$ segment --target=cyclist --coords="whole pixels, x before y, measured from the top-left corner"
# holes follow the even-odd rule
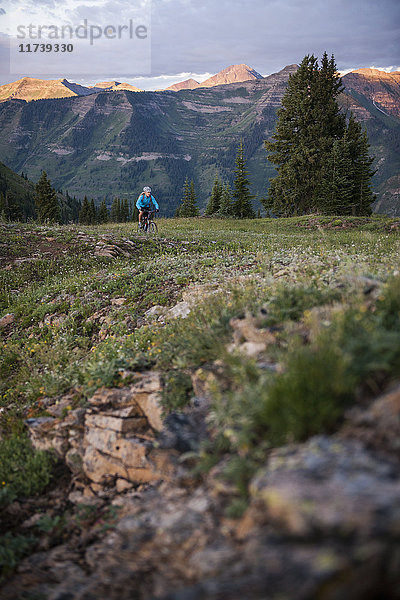
[[[139,228],[142,228],[142,219],[145,212],[151,212],[151,205],[153,204],[157,212],[159,212],[159,206],[153,195],[151,193],[151,189],[149,186],[145,186],[136,203],[136,207],[138,208],[139,212]]]

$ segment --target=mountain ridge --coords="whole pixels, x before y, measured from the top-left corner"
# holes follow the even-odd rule
[[[294,64],[264,78],[191,90],[183,89],[178,92],[147,92],[138,94],[123,90],[55,100],[42,100],[32,103],[14,100],[0,104],[0,124],[3,134],[0,144],[0,158],[17,172],[24,171],[33,179],[37,179],[44,164],[50,177],[57,187],[65,188],[78,197],[88,194],[99,200],[104,197],[123,196],[133,199],[145,180],[155,188],[168,216],[173,214],[186,176],[195,180],[200,206],[205,204],[217,170],[223,180],[232,183],[232,172],[238,143],[243,137],[253,191],[260,198],[265,197],[269,179],[275,171],[268,161],[263,142],[273,136],[277,115],[289,76],[299,68]],[[371,95],[358,87],[365,79],[357,74],[352,78],[343,80],[346,88],[339,101],[344,111],[352,111],[365,126],[372,144],[371,153],[376,156],[375,191],[379,193],[378,211],[397,216],[400,212],[400,154],[399,150],[400,120],[384,108],[379,109]]]
[[[24,77],[24,78],[0,87],[0,103],[15,98],[28,101],[42,99],[86,95],[106,91],[116,91],[127,90],[137,92],[142,92],[143,90],[128,83],[122,83],[114,80],[96,83],[91,86],[84,86],[71,82],[64,78],[53,80],[46,80]],[[159,91],[179,91],[183,89],[196,89],[200,87],[210,87],[255,79],[260,79],[263,77],[253,69],[244,64],[239,65],[232,65],[200,83],[192,78],[186,80],[182,82],[178,82],[164,89],[156,90]],[[27,86],[25,80],[31,80],[31,85]],[[42,88],[43,94],[39,95]],[[25,93],[22,91],[25,87]]]
[[[145,91],[128,83],[122,83],[115,80],[100,82],[90,86],[85,86],[71,82],[64,78],[49,80],[28,77],[24,77],[14,82],[0,86],[0,103],[12,99],[20,99],[28,101],[42,99],[48,99],[78,96],[83,96],[106,91],[117,91],[126,90],[136,92]],[[212,87],[247,81],[265,79],[256,70],[243,63],[238,65],[232,65],[224,69],[200,83],[192,78],[173,84],[166,88],[156,90],[157,92],[168,91],[178,91]],[[352,71],[341,77],[348,82],[352,81],[352,85],[359,88],[363,87],[363,91],[366,92],[371,82],[378,88],[384,87],[388,82],[399,86],[399,98],[400,96],[400,71],[388,72],[373,68],[360,68]],[[383,91],[377,88],[377,104],[382,99]],[[298,66],[294,64],[285,67],[279,72]],[[400,116],[400,108],[395,111],[396,116]]]

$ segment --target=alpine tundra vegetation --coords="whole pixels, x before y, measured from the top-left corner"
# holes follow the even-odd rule
[[[8,223],[1,224],[1,390],[0,501],[2,506],[0,556],[3,598],[52,597],[56,594],[89,597],[131,598],[132,580],[137,598],[174,597],[191,593],[200,598],[218,597],[224,589],[230,598],[244,597],[251,586],[253,598],[263,598],[266,584],[274,593],[302,599],[329,589],[361,599],[365,591],[391,598],[399,584],[394,548],[398,529],[398,439],[400,351],[399,221],[385,217],[311,216],[277,219],[158,219],[159,237],[137,233],[132,222],[90,226]]]

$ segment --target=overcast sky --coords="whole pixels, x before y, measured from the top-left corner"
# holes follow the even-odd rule
[[[151,0],[104,0],[0,0],[0,55],[1,63],[0,84],[11,82],[22,76],[38,76],[45,79],[64,77],[82,83],[115,79],[131,82],[145,89],[154,89],[190,77],[201,80],[232,64],[245,63],[264,75],[278,71],[288,64],[299,63],[306,53],[320,56],[324,50],[335,55],[339,70],[371,67],[400,70],[400,0],[234,0]],[[77,26],[85,21],[100,27],[124,25],[130,20],[147,28],[147,39],[107,39],[104,35],[90,44],[88,40],[75,43],[75,52],[65,55],[50,53],[32,56],[15,54],[17,44],[35,41],[30,39],[10,40],[14,54],[13,73],[9,74],[7,50],[11,34],[15,34],[16,26],[37,23],[59,26],[68,23]],[[85,43],[87,55],[78,53]]]

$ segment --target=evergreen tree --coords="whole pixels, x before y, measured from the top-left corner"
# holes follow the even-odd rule
[[[193,217],[198,215],[198,210],[196,202],[196,197],[193,179],[190,184],[187,176],[186,178],[183,190],[183,194],[182,203],[180,207],[179,206],[175,214],[175,215],[181,217]]]
[[[233,195],[234,199],[232,206],[232,215],[238,218],[254,218],[255,214],[251,202],[252,196],[249,191],[250,182],[248,178],[244,156],[243,142],[241,141],[237,152],[235,174]]]
[[[3,223],[4,222],[8,220],[8,204],[6,198],[6,196],[1,190],[0,195],[0,219]]]
[[[351,214],[352,210],[352,200],[353,184],[351,176],[351,162],[347,135],[341,139],[334,141],[331,153],[326,163],[326,167],[322,179],[320,190],[319,204],[321,209],[324,214],[333,214],[340,215]]]
[[[272,180],[269,192],[268,207],[285,216],[308,213],[318,208],[318,200],[320,193],[323,170],[332,151],[334,140],[342,138],[345,130],[345,118],[340,112],[337,99],[343,88],[338,74],[333,56],[330,60],[325,52],[320,69],[315,55],[305,57],[296,73],[290,76],[287,88],[282,101],[282,106],[278,112],[278,121],[272,141],[264,143],[269,152],[268,159],[277,167],[277,176]]]
[[[232,200],[231,190],[229,184],[227,183],[223,188],[222,190],[220,208],[220,212],[221,216],[231,216],[232,212],[232,208],[231,204]]]
[[[105,199],[103,199],[100,205],[98,213],[98,223],[107,223],[108,219],[108,212]]]
[[[372,184],[371,180],[376,171],[372,166],[374,159],[369,156],[369,149],[370,147],[366,131],[362,129],[361,124],[355,120],[354,116],[352,113],[348,123],[346,135],[348,142],[351,165],[351,176],[353,184],[353,193],[352,197],[353,213],[357,215],[369,215],[372,211],[371,206],[376,199],[375,195],[372,191]]]
[[[199,214],[199,210],[197,206],[197,197],[195,191],[195,187],[193,178],[190,185],[189,204],[189,210],[191,214],[188,216],[198,216]]]
[[[120,199],[118,198],[114,198],[111,207],[111,211],[110,218],[112,222],[120,222],[121,218],[121,212]]]
[[[60,209],[57,197],[56,191],[53,189],[45,171],[43,171],[35,189],[35,206],[38,219],[41,222],[47,221],[59,223],[61,218]]]
[[[97,213],[96,208],[93,197],[90,202],[89,207],[88,224],[96,224],[97,222]]]
[[[216,176],[210,198],[206,208],[205,215],[214,215],[218,213],[220,209],[222,193],[223,189],[222,185],[219,180],[218,174],[217,172]]]
[[[84,224],[89,224],[90,222],[90,204],[86,195],[85,194],[82,204],[82,206],[79,213],[79,223]]]
[[[129,200],[125,199],[121,201],[121,215],[120,213],[121,221],[123,222],[127,222],[129,219],[129,206],[128,201]]]
[[[12,194],[10,190],[7,190],[5,196],[5,204],[7,207],[7,219],[13,221],[22,221],[23,215],[21,204],[21,199],[18,201],[16,197]]]
[[[132,215],[131,219],[133,222],[137,222],[138,221],[139,213],[137,206],[136,208],[136,203],[134,203],[132,211]]]

